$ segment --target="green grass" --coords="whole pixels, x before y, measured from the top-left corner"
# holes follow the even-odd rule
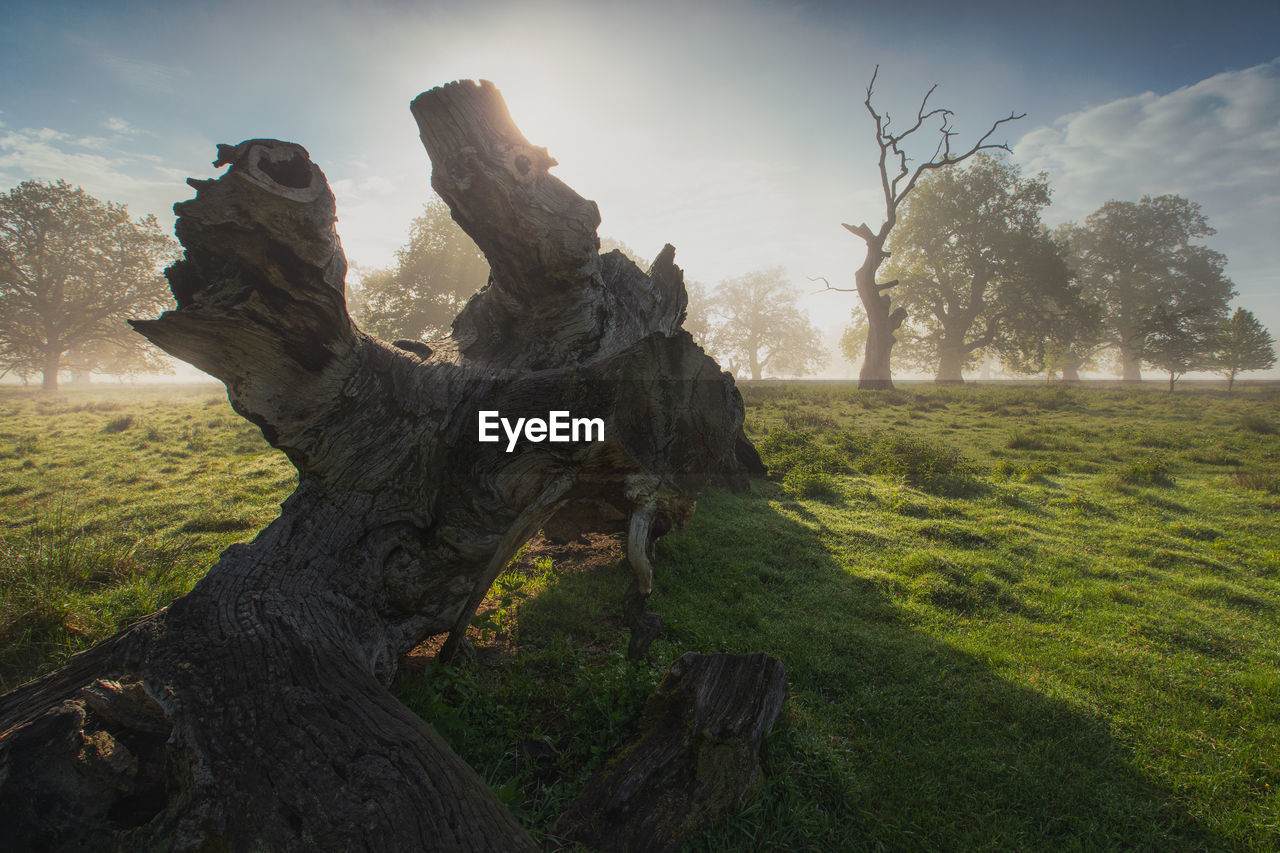
[[[51,397],[23,390],[0,390],[0,689],[8,690],[187,591],[229,543],[246,540],[278,514],[279,504],[297,482],[292,465],[266,444],[258,429],[235,414],[218,386],[163,386],[72,391]]]
[[[766,785],[724,825],[692,843],[694,850],[1049,849],[1275,849],[1280,846],[1280,485],[1280,396],[1264,388],[1234,394],[1189,390],[977,386],[862,393],[844,386],[765,384],[745,388],[748,430],[774,474],[744,495],[708,492],[689,526],[660,540],[653,608],[667,618],[649,663],[626,662],[620,605],[629,577],[620,556],[591,571],[527,551],[499,581],[473,632],[492,653],[456,667],[401,673],[394,690],[441,732],[537,834],[543,834],[586,777],[624,742],[665,665],[685,651],[769,652],[787,665],[789,694],[765,753]],[[0,522],[9,574],[3,579],[3,663],[9,687],[187,586],[227,543],[252,536],[293,484],[288,466],[213,393],[180,398],[66,395],[55,402],[17,391],[0,394]]]

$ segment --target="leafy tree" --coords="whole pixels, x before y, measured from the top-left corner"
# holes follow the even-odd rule
[[[1074,298],[1062,302],[1050,300],[1039,324],[1024,324],[1011,329],[1012,341],[998,348],[1002,363],[1012,372],[1023,374],[1045,373],[1051,378],[1059,374],[1063,382],[1078,382],[1080,370],[1093,364],[1102,339],[1101,307],[1081,297],[1076,290]]]
[[[1015,372],[1032,373],[1046,372],[1049,376],[1060,375],[1062,381],[1067,383],[1080,382],[1080,371],[1098,369],[1102,366],[1104,328],[1102,320],[1102,309],[1099,304],[1086,298],[1059,313],[1039,341],[1038,357],[1029,359],[1015,358],[1008,361]]]
[[[616,250],[621,252],[632,261],[642,270],[648,270],[651,262],[643,258],[628,245],[624,242],[608,236],[599,237],[601,255]]]
[[[1174,305],[1197,321],[1224,312],[1234,291],[1231,281],[1224,276],[1225,255],[1191,241],[1214,234],[1198,205],[1174,194],[1155,197],[1145,196],[1137,203],[1110,200],[1087,218],[1083,227],[1067,224],[1059,232],[1070,245],[1070,261],[1088,297],[1102,306],[1104,329],[1103,343],[1117,350],[1124,380],[1141,379],[1141,364],[1150,348],[1147,338],[1152,329],[1167,323],[1168,318],[1156,318],[1157,309]]]
[[[716,325],[713,296],[705,285],[695,281],[686,281],[685,286],[688,299],[685,319],[681,326],[691,334],[695,341],[714,357],[719,358],[718,349],[721,342],[720,327]]]
[[[875,123],[875,138],[879,151],[878,166],[884,201],[884,218],[875,232],[864,222],[856,226],[843,224],[847,230],[864,241],[867,249],[864,261],[855,274],[855,285],[866,319],[865,351],[860,372],[859,389],[893,389],[889,357],[896,340],[894,334],[906,320],[907,312],[902,306],[892,308],[888,290],[897,285],[897,281],[877,282],[880,267],[889,256],[885,246],[898,220],[899,209],[925,173],[961,163],[981,151],[995,149],[1010,150],[1007,145],[988,142],[1000,125],[1024,117],[1012,114],[995,122],[971,148],[961,153],[953,152],[951,145],[955,133],[950,122],[953,112],[944,108],[928,109],[928,101],[937,86],[931,87],[922,100],[914,123],[900,131],[893,129],[890,113],[880,113],[872,104],[873,91],[878,72],[878,65],[866,89],[865,107]],[[938,141],[931,155],[911,169],[907,147],[925,122],[935,118],[939,120]],[[831,287],[827,289],[843,291],[848,289]]]
[[[855,307],[851,312],[852,324],[844,329],[840,342],[841,354],[850,362],[856,363],[863,359],[869,330],[869,325],[866,312],[860,307]]]
[[[1180,310],[1178,306],[1155,306],[1141,329],[1141,353],[1143,361],[1169,374],[1169,391],[1173,392],[1176,380],[1186,373],[1211,366],[1214,336],[1221,319],[1219,314],[1203,304],[1188,311]]]
[[[0,378],[10,375],[20,378],[24,385],[29,384],[30,379],[41,372],[42,358],[40,352],[30,345],[25,338],[12,339],[3,333],[7,325],[5,317],[0,317]],[[1,303],[4,297],[0,297]]]
[[[709,303],[713,318],[712,351],[726,362],[731,373],[747,372],[752,380],[760,380],[764,374],[799,376],[819,369],[826,360],[821,334],[796,304],[797,295],[785,279],[781,268],[771,268],[724,281],[717,288]]]
[[[87,381],[94,372],[112,375],[122,379],[144,374],[166,374],[174,372],[172,364],[157,348],[147,342],[140,346],[136,345],[131,338],[137,335],[128,327],[120,329],[119,337],[104,338],[85,347],[79,347],[67,353],[64,364],[71,371],[73,384]]]
[[[1275,340],[1251,312],[1238,307],[1230,319],[1222,321],[1215,331],[1213,339],[1214,351],[1210,360],[1210,366],[1228,377],[1228,394],[1232,389],[1236,376],[1240,372],[1268,369],[1276,364]]]
[[[0,356],[4,369],[26,376],[41,371],[45,390],[57,390],[59,372],[69,361],[80,370],[125,365],[134,370],[157,366],[160,358],[124,322],[131,316],[156,313],[169,302],[170,294],[160,269],[176,256],[177,244],[162,231],[155,216],[131,220],[125,206],[99,200],[62,180],[52,183],[25,181],[0,198]]]
[[[357,304],[363,308],[359,320],[372,334],[387,339],[435,339],[447,335],[453,320],[467,300],[488,282],[489,266],[480,250],[453,220],[446,205],[435,198],[411,224],[408,243],[397,251],[395,269],[375,270],[365,274]]]
[[[985,351],[997,350],[1004,361],[1043,361],[1051,330],[1066,313],[1079,318],[1084,305],[1059,248],[1039,221],[1042,210],[1049,205],[1050,191],[1044,173],[1025,180],[1015,165],[991,155],[979,154],[968,167],[936,171],[921,181],[902,207],[892,239],[893,255],[885,274],[899,280],[898,299],[912,319],[902,343],[902,353],[920,369],[934,371],[938,382],[961,382],[963,370]]]

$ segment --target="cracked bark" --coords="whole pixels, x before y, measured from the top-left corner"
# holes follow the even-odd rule
[[[50,675],[0,698],[0,812],[0,844],[58,849],[533,850],[519,823],[429,726],[400,705],[387,690],[401,656],[424,638],[464,627],[476,603],[521,543],[540,528],[562,538],[589,531],[629,531],[637,584],[627,609],[642,630],[653,623],[642,604],[653,581],[648,556],[654,537],[688,520],[699,492],[714,480],[738,488],[759,461],[741,431],[743,404],[733,383],[681,328],[687,296],[669,245],[645,273],[617,252],[599,255],[597,207],[546,172],[555,161],[521,136],[494,86],[463,81],[423,93],[411,106],[433,166],[432,183],[492,264],[491,282],[462,309],[447,340],[394,346],[363,334],[348,318],[342,293],[346,264],[335,228],[335,203],[325,178],[301,146],[270,139],[219,147],[220,178],[193,182],[197,197],[175,207],[184,257],[167,272],[178,307],[134,327],[160,347],[223,380],[233,407],[298,467],[300,483],[275,520],[250,543],[230,547],[192,592]],[[479,410],[526,418],[559,409],[606,422],[604,442],[489,444],[476,441]]]

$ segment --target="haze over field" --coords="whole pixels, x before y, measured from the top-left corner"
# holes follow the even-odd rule
[[[941,83],[931,105],[951,107],[963,147],[1012,110],[1029,115],[1001,128],[1025,174],[1046,169],[1055,197],[1045,222],[1079,221],[1108,199],[1175,193],[1200,203],[1217,234],[1207,244],[1226,254],[1238,297],[1269,329],[1280,330],[1280,250],[1272,234],[1280,216],[1280,8],[1273,2],[1223,2],[1209,14],[1192,3],[1073,4],[1031,11],[1007,2],[955,10],[930,0],[893,5],[711,2],[691,9],[671,4],[502,3],[483,6],[309,3],[130,4],[122,9],[77,2],[10,3],[0,41],[0,186],[59,177],[172,225],[171,204],[191,195],[185,177],[211,177],[214,144],[264,136],[299,141],[325,170],[339,201],[340,229],[349,258],[364,269],[387,266],[430,193],[428,164],[406,105],[419,91],[462,77],[491,79],[502,90],[521,129],[560,161],[556,174],[601,207],[602,231],[650,257],[671,241],[688,279],[709,284],[777,264],[799,285],[816,275],[848,288],[864,247],[839,226],[882,217],[871,123],[861,103],[871,70],[880,63],[876,104],[902,120],[913,115],[928,85]],[[847,325],[853,296],[822,294],[802,302],[823,328]],[[836,362],[828,372],[851,376],[852,366]]]

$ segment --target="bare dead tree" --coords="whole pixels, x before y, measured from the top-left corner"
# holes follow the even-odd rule
[[[135,327],[158,346],[223,380],[233,407],[296,465],[300,482],[277,518],[250,543],[231,546],[188,595],[0,701],[0,849],[527,851],[537,849],[512,815],[431,727],[400,704],[387,689],[402,655],[428,636],[462,632],[489,586],[522,543],[540,528],[559,538],[589,531],[624,532],[636,581],[625,603],[640,654],[660,622],[643,608],[653,584],[652,547],[656,537],[689,518],[699,492],[714,479],[741,486],[758,459],[742,433],[743,404],[731,378],[681,329],[687,297],[669,245],[645,273],[619,252],[599,254],[597,207],[547,172],[556,161],[522,137],[493,84],[462,81],[423,93],[411,106],[433,166],[432,184],[491,263],[490,283],[464,306],[445,340],[394,346],[363,333],[348,317],[343,295],[346,263],[335,228],[335,201],[325,178],[300,145],[261,138],[219,148],[220,178],[193,182],[197,196],[175,207],[184,257],[166,272],[178,306]],[[490,410],[511,418],[565,411],[605,421],[603,440],[554,443],[531,438],[512,448],[478,441],[478,412]]]
[[[894,334],[907,318],[903,307],[892,308],[889,290],[898,284],[897,280],[880,283],[876,281],[878,270],[890,254],[884,248],[897,221],[897,211],[925,172],[958,164],[982,150],[1000,149],[1010,151],[1008,144],[988,142],[1001,125],[1025,117],[1025,113],[1010,115],[994,122],[973,146],[961,153],[952,153],[952,140],[957,134],[951,123],[953,111],[943,108],[928,108],[928,102],[938,85],[931,86],[922,99],[915,123],[905,130],[895,133],[891,128],[891,116],[887,111],[882,114],[872,105],[872,96],[879,69],[877,65],[867,86],[864,105],[876,124],[876,140],[879,150],[878,164],[885,207],[885,216],[879,229],[874,231],[864,222],[856,226],[844,223],[843,227],[866,242],[867,251],[864,261],[856,272],[854,289],[827,286],[827,290],[857,293],[868,318],[868,332],[859,385],[862,390],[889,390],[893,388],[890,361],[891,350],[896,341]],[[933,117],[940,118],[939,138],[932,157],[912,168],[903,144]]]

